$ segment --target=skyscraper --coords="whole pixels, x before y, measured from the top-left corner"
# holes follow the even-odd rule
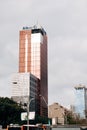
[[[75,98],[76,96],[75,105],[75,110],[76,114],[80,116],[80,118],[84,118],[83,119],[87,118],[87,88],[83,85],[79,84],[81,85],[76,86],[75,89]]]
[[[39,82],[38,89],[38,96],[40,103],[39,101],[40,109],[40,115],[43,116],[47,116],[48,114],[48,71],[47,54],[47,35],[45,31],[41,26],[37,25],[36,25],[32,27],[22,27],[24,28],[20,31],[19,48],[19,72],[17,72],[21,75],[22,74],[29,73],[33,75],[37,78]],[[44,101],[43,99],[44,97]]]

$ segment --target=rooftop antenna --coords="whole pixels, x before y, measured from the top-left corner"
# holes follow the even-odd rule
[[[36,25],[38,25],[38,21],[37,19]]]
[[[38,19],[36,23],[37,28],[42,28],[38,21]]]

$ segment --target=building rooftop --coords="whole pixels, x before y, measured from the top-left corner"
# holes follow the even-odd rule
[[[38,24],[35,25],[30,27],[26,26],[23,27],[23,30],[32,30],[32,32],[38,33],[42,33],[43,36],[45,34],[46,36],[46,32],[42,26]]]
[[[80,89],[86,89],[86,87],[87,86],[80,84],[74,87],[74,88],[79,90]]]

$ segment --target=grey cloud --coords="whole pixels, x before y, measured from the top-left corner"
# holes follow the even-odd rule
[[[25,0],[14,0],[1,0],[0,3],[0,47],[0,62],[0,81],[2,85],[0,87],[0,95],[9,95],[11,86],[10,85],[10,76],[13,72],[17,72],[18,66],[18,57],[19,51],[18,53],[19,41],[19,30],[21,30],[23,26],[30,26],[35,25],[37,21],[44,27],[47,32],[48,36],[48,67],[49,72],[48,76],[49,82],[49,103],[53,103],[54,101],[59,102],[67,106],[67,105],[72,103],[74,98],[73,89],[74,85],[81,83],[87,85],[87,31],[87,1],[85,0],[50,0],[36,0]],[[4,92],[3,88],[6,88],[7,92]],[[70,98],[67,100],[68,96]]]
[[[52,40],[51,46],[51,48],[49,44],[49,48],[49,82],[49,86],[51,89],[49,89],[50,94],[51,93],[53,92],[52,89],[53,87],[55,95],[59,98],[55,99],[61,101],[60,100],[62,99],[63,101],[61,103],[65,104],[65,102],[68,103],[67,99],[68,93],[67,95],[67,90],[71,95],[70,100],[72,99],[71,103],[73,102],[74,98],[73,94],[72,93],[73,87],[77,84],[81,83],[82,84],[87,84],[87,56],[86,58],[87,52],[87,47],[86,42],[87,44],[87,39],[83,38],[84,37],[79,38],[74,37],[70,36],[72,37],[58,37]],[[60,93],[61,90],[62,96]],[[55,97],[53,98],[54,100],[55,98]],[[57,93],[59,94],[56,94]],[[66,100],[63,100],[64,99]]]

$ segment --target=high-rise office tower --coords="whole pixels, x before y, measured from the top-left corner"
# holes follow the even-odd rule
[[[87,118],[87,88],[83,85],[79,84],[81,85],[77,85],[75,88],[75,95],[76,99],[75,102],[75,112],[79,117],[84,119]]]
[[[20,31],[19,48],[19,72],[18,72],[19,74],[24,73],[30,73],[35,76],[38,80],[39,82],[38,97],[40,100],[40,116],[47,116],[48,114],[48,71],[47,48],[47,35],[45,31],[41,26],[36,25],[32,27],[23,27],[23,30]]]

